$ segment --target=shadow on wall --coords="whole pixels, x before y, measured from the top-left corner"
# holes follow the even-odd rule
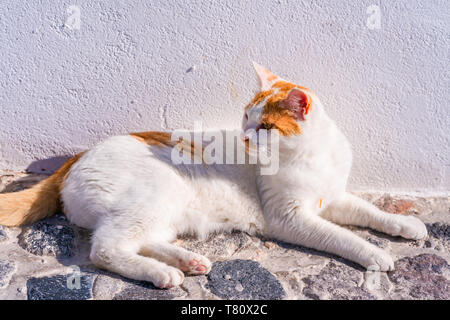
[[[63,156],[58,156],[40,160],[37,160],[33,162],[27,167],[26,171],[31,173],[46,174],[51,174],[53,173],[63,165],[66,161],[70,159],[74,155],[65,155]]]
[[[26,175],[10,182],[8,181],[8,177],[10,178],[14,176],[7,173],[0,175],[0,193],[8,193],[21,191],[32,187],[52,174],[64,164],[68,160],[74,156],[70,155],[65,155],[34,161],[28,166],[26,170],[27,173],[33,173],[33,175]],[[1,181],[3,177],[5,180]]]

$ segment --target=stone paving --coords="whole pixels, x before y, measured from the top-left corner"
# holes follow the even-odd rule
[[[127,279],[96,268],[89,261],[89,231],[71,225],[62,213],[23,228],[8,228],[0,226],[0,299],[120,299],[313,299],[450,299],[450,197],[418,197],[368,193],[357,194],[370,201],[384,210],[399,214],[414,214],[426,223],[429,233],[425,240],[411,241],[385,235],[371,230],[353,227],[348,227],[360,236],[389,252],[396,261],[396,270],[388,273],[367,272],[359,266],[336,256],[289,244],[251,236],[244,233],[218,234],[205,241],[188,238],[177,240],[177,244],[205,255],[213,261],[212,271],[206,276],[188,276],[182,286],[168,290],[157,289],[151,284]],[[0,192],[10,192],[29,187],[46,176],[0,171]]]

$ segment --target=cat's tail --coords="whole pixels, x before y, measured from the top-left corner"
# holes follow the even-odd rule
[[[9,226],[19,226],[32,223],[52,215],[59,209],[60,203],[60,193],[64,181],[72,166],[84,153],[80,153],[66,162],[52,175],[29,189],[17,192],[0,194],[0,225]]]

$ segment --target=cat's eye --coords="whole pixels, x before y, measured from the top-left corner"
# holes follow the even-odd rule
[[[245,113],[245,119],[248,120],[248,115],[249,114]]]
[[[274,125],[271,123],[264,123],[263,125],[264,129],[269,130],[273,129]]]

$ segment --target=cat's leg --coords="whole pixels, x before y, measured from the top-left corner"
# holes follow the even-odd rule
[[[401,236],[407,239],[421,239],[427,236],[427,230],[423,222],[418,218],[411,216],[398,215],[384,212],[380,210],[375,206],[364,200],[347,193],[332,204],[320,215],[326,219],[341,225],[353,225],[367,227],[395,236]]]
[[[92,247],[90,257],[94,264],[128,278],[152,282],[157,287],[166,288],[180,285],[184,279],[184,273],[179,269],[155,258],[141,255],[140,251],[150,237],[163,242],[172,240],[176,235],[176,230],[171,225],[185,206],[184,186],[171,171],[165,173],[164,168],[154,171],[165,175],[163,179],[157,176],[142,182],[139,178],[135,179],[134,183],[121,193],[116,202],[109,205],[110,210],[98,223],[98,227],[94,232],[92,240]],[[177,197],[173,197],[173,190],[178,190]]]
[[[176,267],[189,274],[193,275],[208,274],[212,265],[208,258],[170,243],[153,241],[145,245],[141,248],[141,254],[152,257],[169,265]]]
[[[357,263],[371,270],[388,271],[394,269],[394,262],[390,255],[381,249],[359,237],[348,230],[343,228],[312,213],[299,212],[299,209],[281,217],[271,219],[268,224],[268,235],[283,241],[335,254],[342,257]]]
[[[137,280],[147,281],[152,283],[159,288],[168,288],[180,285],[184,279],[183,271],[152,258],[139,255],[139,251],[142,244],[141,230],[138,228],[120,228],[103,225],[94,232],[90,257],[91,261],[98,267],[117,273],[125,277]]]

